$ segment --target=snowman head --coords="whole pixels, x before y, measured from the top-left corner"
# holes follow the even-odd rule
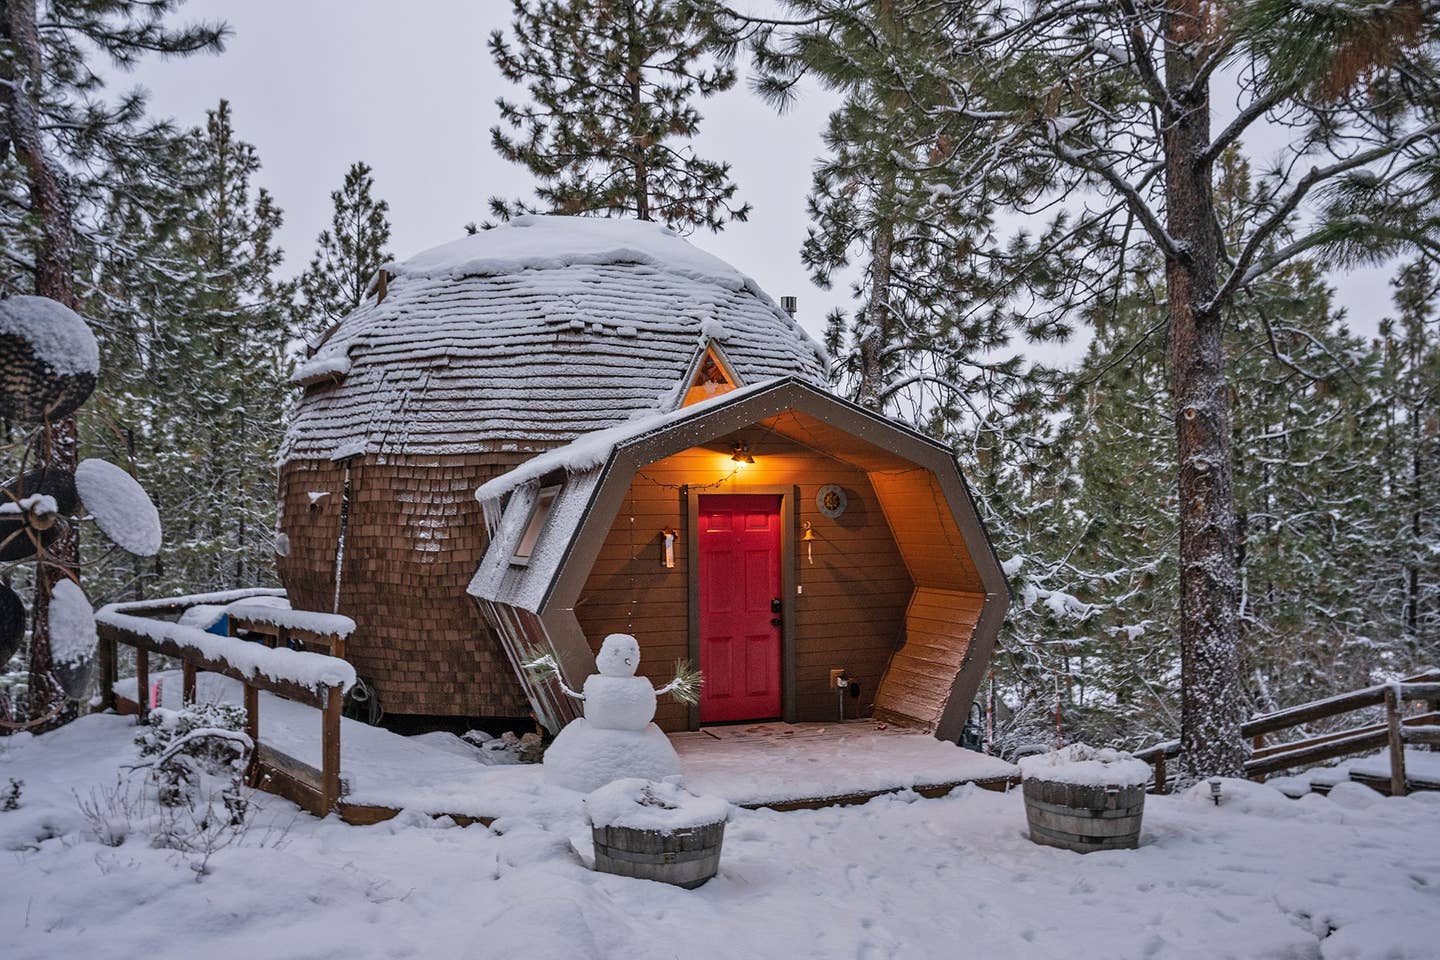
[[[633,636],[618,633],[608,635],[604,640],[600,651],[596,658],[597,669],[601,675],[622,677],[634,675],[640,659],[639,644]]]

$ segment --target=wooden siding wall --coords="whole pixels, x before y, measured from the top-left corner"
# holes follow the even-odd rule
[[[969,648],[985,597],[981,594],[917,586],[906,612],[905,642],[894,658],[876,697],[875,708],[877,716],[914,721],[932,728],[939,719]]]
[[[758,487],[799,486],[794,535],[797,581],[803,592],[795,598],[796,719],[819,722],[837,717],[837,696],[828,689],[829,670],[842,667],[861,684],[861,700],[846,700],[847,715],[868,714],[888,662],[900,643],[912,582],[865,472],[773,434],[753,429],[742,434],[757,462],[715,487],[697,489],[734,473],[728,443],[688,450],[645,467],[636,478],[590,574],[574,613],[594,649],[609,632],[632,632],[642,644],[641,671],[658,685],[668,680],[676,659],[688,657],[688,549],[683,484],[690,484],[692,494],[745,492]],[[832,521],[815,510],[818,488],[832,482],[847,490],[848,508],[844,516]],[[663,698],[656,719],[667,732],[687,729],[687,707]],[[673,569],[662,566],[662,530],[668,526],[680,532]],[[811,565],[798,526],[810,521],[816,534]]]
[[[389,456],[381,463],[373,455],[352,461],[351,498],[339,609],[358,624],[348,646],[348,656],[362,678],[377,685],[386,713],[486,717],[522,717],[531,713],[512,667],[466,589],[479,564],[487,538],[482,513],[472,493],[479,484],[527,458],[527,454],[476,454],[448,456]],[[328,612],[332,609],[335,556],[341,505],[343,466],[329,461],[297,460],[286,462],[280,472],[281,529],[290,537],[290,554],[277,560],[281,577],[294,607]],[[309,492],[328,492],[311,510]]]

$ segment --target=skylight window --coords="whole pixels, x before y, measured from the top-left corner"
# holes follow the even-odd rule
[[[520,539],[511,558],[511,563],[520,566],[528,565],[535,547],[551,512],[555,500],[560,490],[560,486],[556,485],[541,489],[533,506]]]

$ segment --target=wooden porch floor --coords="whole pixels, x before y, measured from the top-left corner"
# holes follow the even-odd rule
[[[1002,790],[1019,779],[1014,765],[937,740],[929,735],[865,721],[840,724],[759,724],[718,727],[673,736],[687,787],[696,792],[719,795],[742,807],[794,810],[861,803],[883,794],[912,789],[925,796],[941,796],[966,783]],[[405,737],[346,718],[341,722],[341,818],[356,824],[381,822],[406,809],[463,823],[489,823],[504,816],[559,814],[576,803],[574,793],[546,785],[539,765],[479,763],[472,749],[447,736]],[[266,751],[318,766],[320,725],[316,709],[261,692],[259,696],[260,740]],[[240,684],[213,674],[200,674],[196,687],[199,700],[240,702]],[[181,681],[179,672],[154,675],[161,685],[159,705],[174,709],[180,707]],[[135,695],[133,678],[116,683],[116,695],[131,700]]]

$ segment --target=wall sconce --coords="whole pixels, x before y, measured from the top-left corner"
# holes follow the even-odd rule
[[[804,521],[802,526],[803,530],[801,540],[806,546],[808,563],[813,566],[813,543],[817,538],[814,532],[810,521]]]
[[[736,441],[731,459],[735,463],[740,467],[755,463],[755,457],[749,452],[748,444]]]
[[[672,569],[675,565],[675,545],[679,535],[675,529],[666,527],[662,532],[663,548],[663,557],[662,562],[664,567]]]

